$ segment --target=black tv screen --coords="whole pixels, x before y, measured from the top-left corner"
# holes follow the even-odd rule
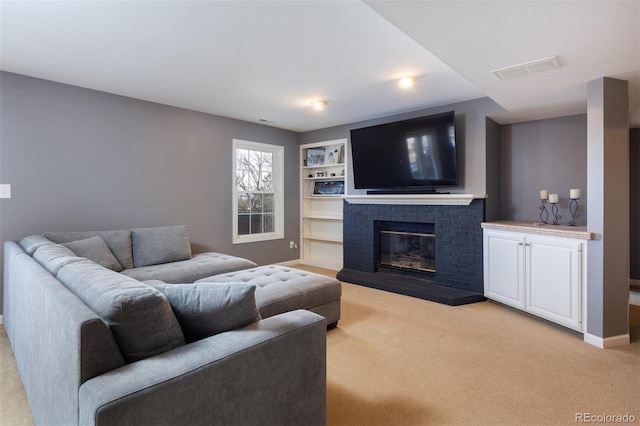
[[[354,181],[354,188],[372,190],[376,192],[407,193],[433,192],[433,188],[457,185],[457,167],[455,121],[455,113],[451,111],[444,113],[357,129],[351,130],[351,145]]]

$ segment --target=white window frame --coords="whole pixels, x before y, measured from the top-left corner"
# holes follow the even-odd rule
[[[233,211],[233,228],[232,243],[237,244],[271,240],[284,239],[284,146],[241,140],[237,139],[233,139],[232,159]],[[254,234],[238,235],[238,190],[236,180],[236,157],[238,149],[244,149],[271,152],[273,155],[273,165],[274,213],[274,231]]]

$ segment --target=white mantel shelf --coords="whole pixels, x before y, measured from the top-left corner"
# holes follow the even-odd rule
[[[488,196],[485,194],[387,194],[382,195],[346,195],[343,197],[349,204],[382,204],[405,205],[469,205],[474,199],[484,199]]]

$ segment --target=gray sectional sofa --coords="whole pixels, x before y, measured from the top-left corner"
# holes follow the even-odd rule
[[[47,233],[25,238],[19,242],[5,241],[3,314],[5,326],[36,423],[43,425],[104,424],[247,425],[320,425],[325,423],[326,361],[326,323],[337,323],[340,315],[340,283],[335,279],[279,266],[259,267],[249,260],[217,253],[192,254],[185,226],[112,231]]]

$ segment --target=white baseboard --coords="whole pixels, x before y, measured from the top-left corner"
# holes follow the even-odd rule
[[[628,345],[630,344],[630,335],[628,334],[621,335],[604,338],[599,337],[585,332],[583,341],[600,348],[607,349]]]
[[[277,265],[286,266],[293,266],[297,264],[301,264],[300,259],[295,259],[297,260],[294,260],[282,262],[277,263]]]
[[[0,325],[3,325],[4,324],[3,319],[3,315],[0,315]]]
[[[342,262],[336,262],[321,260],[320,261],[316,260],[308,260],[310,259],[303,260],[301,259],[300,263],[304,265],[308,265],[314,267],[332,270],[333,271],[340,271],[342,268]]]

